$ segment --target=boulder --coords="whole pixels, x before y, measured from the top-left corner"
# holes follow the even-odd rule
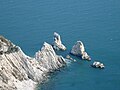
[[[100,62],[96,61],[92,64],[92,67],[97,68],[101,68],[101,69],[105,68],[104,64]]]

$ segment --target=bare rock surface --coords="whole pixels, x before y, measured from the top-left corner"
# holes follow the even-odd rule
[[[85,48],[82,42],[81,41],[77,41],[73,47],[72,46],[71,54],[78,56],[81,56],[81,58],[87,60],[91,60],[90,56],[89,56],[85,50]]]
[[[54,37],[53,48],[57,50],[66,50],[66,48],[62,43],[60,35],[58,33],[54,32]]]
[[[42,82],[46,77],[47,73],[58,69],[66,64],[65,59],[61,56],[56,55],[56,54],[51,45],[45,42],[41,50],[37,52],[36,53],[34,58],[28,56],[24,54],[20,47],[15,45],[8,40],[6,39],[2,36],[0,36],[0,90],[34,90],[35,86],[38,82]]]

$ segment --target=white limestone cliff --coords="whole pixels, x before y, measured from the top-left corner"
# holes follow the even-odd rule
[[[81,41],[77,41],[75,45],[72,47],[71,54],[78,56],[81,56],[81,58],[87,60],[91,60],[90,56],[89,56],[85,50],[85,48],[82,42]]]
[[[16,46],[8,40],[1,36],[0,37],[0,90],[34,90],[35,86],[38,82],[42,82],[46,77],[47,73],[58,69],[66,64],[65,59],[61,56],[56,55],[56,54],[53,49],[51,45],[45,42],[41,50],[36,53],[35,58],[30,57],[24,54],[20,47]]]
[[[58,33],[54,32],[54,37],[53,48],[57,50],[66,50],[66,48],[62,43],[60,35]]]
[[[65,61],[65,59],[61,56],[56,55],[55,51],[54,50],[51,45],[45,42],[44,43],[44,44],[42,48],[41,47],[41,51],[38,51],[35,56],[35,58],[39,63],[40,65],[50,71],[53,70],[55,70],[59,68],[60,67],[61,67],[66,64]],[[51,61],[52,64],[50,64]]]

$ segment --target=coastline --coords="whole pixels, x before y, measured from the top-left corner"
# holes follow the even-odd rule
[[[0,52],[1,52],[0,59],[0,89],[5,90],[27,90],[25,89],[31,90],[35,90],[38,83],[40,83],[45,79],[49,72],[52,72],[59,69],[60,68],[66,65],[66,61],[62,56],[58,56],[55,52],[52,46],[49,44],[45,42],[44,43],[42,49],[37,52],[36,53],[34,58],[33,56],[33,58],[26,55],[19,46],[14,45],[11,41],[8,40],[3,37],[1,37],[0,39],[1,45],[0,43],[1,47]]]
[[[20,82],[21,81],[14,82],[15,86],[19,89],[16,90],[36,90],[37,84],[38,83],[31,80],[26,80],[28,81],[24,81]]]

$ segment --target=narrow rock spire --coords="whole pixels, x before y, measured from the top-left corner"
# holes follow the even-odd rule
[[[66,48],[62,43],[60,35],[58,33],[54,32],[54,37],[53,48],[57,50],[66,50]]]

